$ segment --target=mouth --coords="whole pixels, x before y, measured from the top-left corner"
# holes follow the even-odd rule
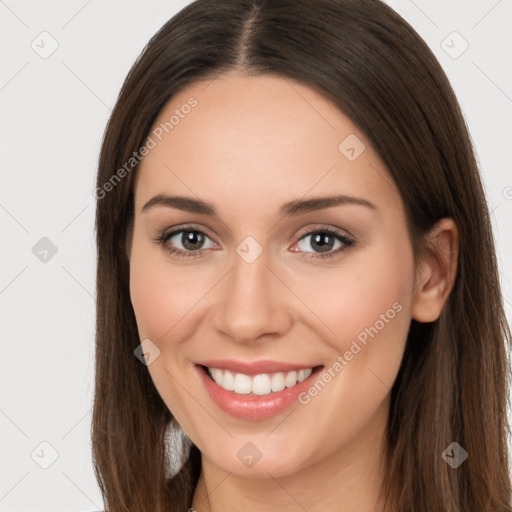
[[[320,365],[316,366],[298,365],[279,362],[260,361],[251,363],[238,361],[219,360],[208,362],[196,363],[195,368],[207,394],[210,398],[222,411],[236,418],[247,420],[265,420],[284,412],[294,404],[299,403],[299,398],[313,383],[324,366]]]
[[[299,402],[299,398],[313,383],[317,378],[317,374],[323,369],[324,365],[311,366],[284,362],[263,360],[250,362],[238,360],[217,359],[208,361],[196,362],[195,368],[205,390],[212,401],[224,412],[236,418],[247,420],[265,420],[284,412],[290,407]]]
[[[229,391],[238,395],[255,396],[261,396],[272,395],[287,389],[293,388],[321,370],[324,365],[320,365],[288,371],[280,371],[269,373],[259,373],[255,375],[251,375],[236,372],[225,369],[198,364],[197,366],[206,374],[207,378],[214,382],[225,391]]]

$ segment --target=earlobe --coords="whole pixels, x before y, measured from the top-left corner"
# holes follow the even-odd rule
[[[452,218],[442,218],[427,235],[427,242],[431,252],[422,258],[416,277],[412,305],[412,318],[419,322],[433,322],[439,317],[453,287],[456,275],[459,246],[458,230]]]

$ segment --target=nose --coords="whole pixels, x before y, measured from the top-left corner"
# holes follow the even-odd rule
[[[265,251],[254,261],[249,263],[237,254],[234,255],[233,266],[223,280],[222,286],[218,289],[219,297],[213,321],[214,328],[238,343],[246,343],[264,339],[283,336],[291,327],[292,321],[288,302],[290,293],[282,282],[269,267],[269,263]]]

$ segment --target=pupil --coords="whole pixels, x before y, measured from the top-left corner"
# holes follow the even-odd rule
[[[334,241],[332,236],[328,234],[324,233],[322,234],[316,234],[313,238],[312,246],[313,245],[317,245],[319,252],[327,252],[332,249],[333,241]],[[327,241],[322,242],[323,239]]]
[[[185,231],[182,236],[182,243],[184,247],[190,250],[196,250],[200,248],[204,241],[204,234],[194,231]]]

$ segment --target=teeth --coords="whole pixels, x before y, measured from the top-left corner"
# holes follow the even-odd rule
[[[208,368],[208,372],[216,383],[224,389],[240,394],[246,394],[265,395],[295,386],[299,382],[303,381],[310,376],[313,370],[312,368],[288,372],[280,372],[272,374],[259,374],[252,377],[244,374],[237,373],[233,373],[229,371],[215,368]]]
[[[234,383],[234,390],[236,393],[245,394],[251,393],[251,379],[249,376],[242,374],[235,374]]]
[[[255,394],[260,395],[265,395],[271,393],[271,377],[267,374],[261,374],[254,376],[251,380],[248,376],[247,378],[252,381],[251,387],[251,391]]]
[[[291,387],[297,383],[297,372],[295,371],[291,371],[286,374],[285,380],[285,384],[287,388]]]
[[[273,392],[277,392],[282,390],[286,387],[285,384],[285,375],[282,371],[273,375],[271,381],[271,391]]]

